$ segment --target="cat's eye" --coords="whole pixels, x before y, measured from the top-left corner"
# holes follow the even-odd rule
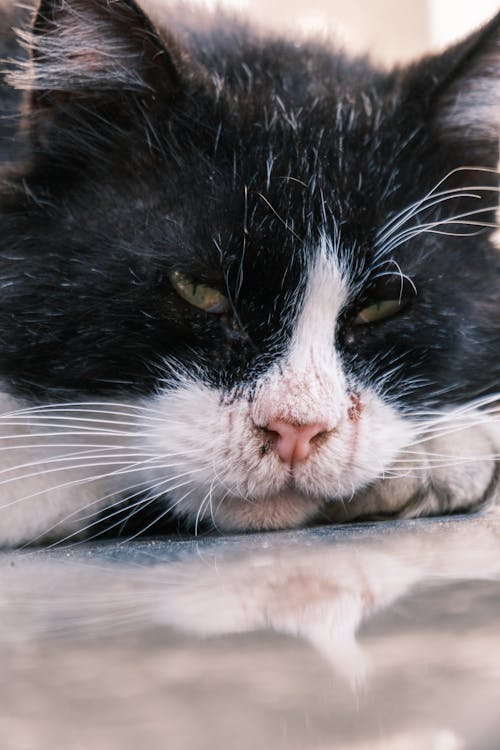
[[[193,306],[208,313],[217,314],[223,314],[228,312],[230,308],[230,304],[228,298],[218,290],[202,283],[199,283],[188,275],[177,271],[172,271],[169,275],[170,282],[180,297]]]
[[[356,316],[353,321],[354,325],[364,325],[381,321],[397,315],[406,305],[406,300],[390,299],[376,302],[362,309]]]

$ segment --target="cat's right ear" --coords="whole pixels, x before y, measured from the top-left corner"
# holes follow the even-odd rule
[[[445,52],[428,58],[415,68],[420,87],[417,97],[421,102],[429,101],[429,123],[442,141],[461,153],[463,159],[467,154],[496,168],[499,155],[498,150],[500,135],[500,12],[488,23],[465,39],[449,48]]]
[[[30,126],[37,146],[52,151],[70,140],[74,146],[88,137],[95,145],[101,138],[112,138],[113,131],[128,130],[141,115],[148,119],[152,110],[167,106],[181,88],[183,55],[174,42],[159,35],[150,21],[132,0],[40,0],[31,30],[18,32],[22,42],[28,49],[30,58],[8,74],[8,81],[16,88],[27,91],[27,102]]]

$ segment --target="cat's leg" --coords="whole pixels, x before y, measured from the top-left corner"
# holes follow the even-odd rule
[[[54,405],[45,407],[34,406],[0,392],[0,547],[37,543],[68,538],[73,541],[84,533],[95,531],[98,516],[101,510],[116,501],[118,484],[115,477],[128,457],[124,458],[123,437],[117,437],[106,424],[107,431],[102,426],[103,416],[95,412],[95,421],[89,417],[89,411],[79,413],[77,409]]]
[[[463,419],[451,420],[435,431],[436,436],[425,439],[418,439],[401,452],[387,472],[386,476],[342,503],[328,504],[327,513],[332,520],[345,521],[368,517],[413,517],[475,510],[494,500],[500,491],[500,421],[498,416],[487,417],[478,411],[476,420],[469,414],[465,423]]]

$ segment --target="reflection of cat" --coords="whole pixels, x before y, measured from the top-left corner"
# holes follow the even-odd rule
[[[386,74],[318,45],[260,38],[247,29],[210,23],[191,30],[177,18],[165,18],[169,31],[157,31],[131,0],[42,0],[31,32],[20,33],[31,59],[11,68],[8,82],[26,93],[21,143],[26,158],[5,170],[1,190],[0,318],[3,395],[0,541],[13,543],[94,530],[99,512],[108,526],[122,528],[119,504],[142,530],[164,517],[181,516],[195,529],[203,521],[224,529],[291,527],[331,518],[379,514],[415,515],[475,507],[497,490],[498,423],[500,262],[491,240],[497,204],[497,155],[500,103],[499,16],[484,29],[443,54]]]
[[[489,529],[482,523],[472,528],[470,524],[445,527],[430,533],[401,530],[386,538],[378,535],[350,543],[323,544],[318,540],[317,547],[306,548],[293,545],[293,549],[278,548],[236,557],[206,554],[201,562],[169,567],[168,576],[174,590],[160,604],[163,622],[206,636],[270,629],[302,638],[314,645],[336,671],[354,686],[363,683],[369,661],[356,642],[359,625],[412,591],[417,583],[422,590],[433,585],[449,585],[450,581],[496,580],[500,577],[499,534],[494,525]]]
[[[435,638],[447,629],[443,619],[449,604],[457,633],[466,632],[470,622],[468,602],[474,602],[474,591],[466,586],[467,581],[500,581],[500,526],[494,518],[477,521],[460,521],[417,528],[394,527],[386,536],[379,529],[333,537],[312,532],[310,536],[275,536],[267,542],[258,538],[249,543],[238,540],[221,544],[166,543],[138,550],[132,565],[126,547],[104,547],[89,559],[86,549],[80,555],[76,548],[63,565],[43,555],[16,557],[16,569],[0,567],[0,582],[2,591],[0,641],[49,633],[55,622],[59,632],[92,628],[99,621],[103,632],[157,624],[172,626],[180,631],[205,637],[268,630],[297,637],[311,643],[333,668],[355,687],[364,681],[372,642],[361,636],[362,651],[358,644],[358,627],[406,596],[409,611],[418,612],[419,595],[433,589],[445,588],[449,595],[440,606],[431,598],[428,613]],[[421,637],[410,616],[399,624],[389,617],[382,632],[416,640]],[[460,585],[462,609],[455,611],[452,584]],[[485,600],[477,611],[479,623],[484,627]],[[35,574],[37,581],[37,598],[29,600]],[[70,594],[77,587],[80,595],[76,598]],[[147,560],[146,567],[136,563],[142,559]],[[113,562],[104,562],[109,553]]]

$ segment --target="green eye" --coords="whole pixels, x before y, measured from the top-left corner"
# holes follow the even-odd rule
[[[189,276],[178,271],[172,271],[169,276],[171,284],[179,295],[183,299],[193,306],[208,313],[221,314],[228,312],[230,308],[229,299],[219,291],[204,284],[198,283]]]
[[[403,300],[391,299],[393,300],[384,300],[373,304],[361,310],[356,316],[353,321],[354,325],[363,325],[378,322],[394,316],[400,312],[406,304]]]

